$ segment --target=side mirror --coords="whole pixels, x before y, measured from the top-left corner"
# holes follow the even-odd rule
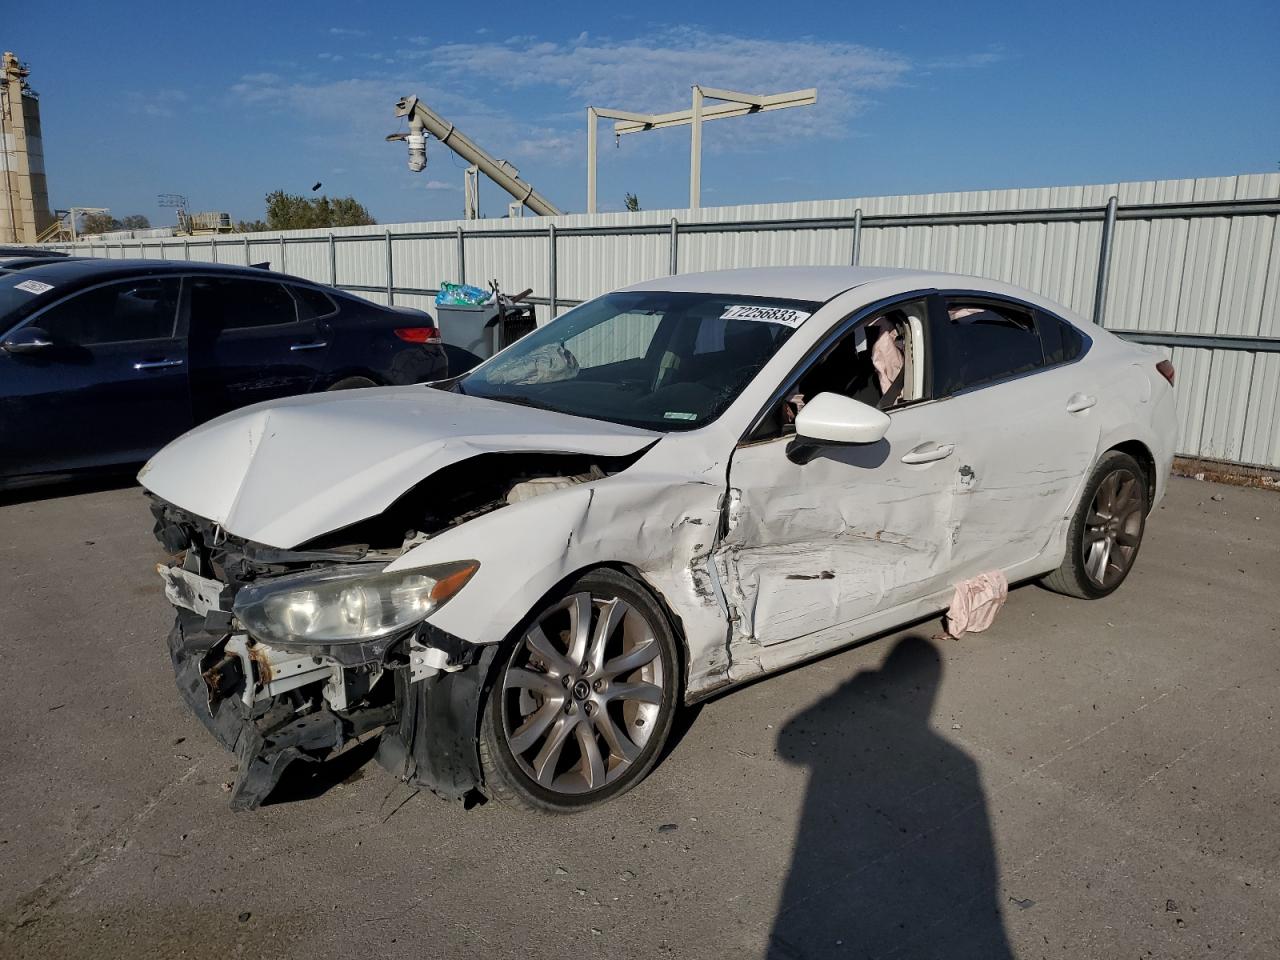
[[[0,348],[8,353],[18,355],[28,355],[48,350],[54,346],[54,342],[50,334],[41,328],[34,326],[26,326],[8,335],[0,343]]]
[[[802,440],[820,444],[873,444],[883,439],[891,422],[889,416],[882,411],[856,400],[839,394],[827,392],[818,395],[804,405],[795,420],[796,436]]]

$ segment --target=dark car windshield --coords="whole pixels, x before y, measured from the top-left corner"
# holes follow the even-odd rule
[[[615,293],[584,304],[523,338],[494,360],[463,377],[457,384],[462,393],[653,429],[680,430],[696,428],[718,417],[801,323],[818,307],[817,302],[682,292],[636,291]]]

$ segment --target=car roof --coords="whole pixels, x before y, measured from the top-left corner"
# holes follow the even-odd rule
[[[20,245],[0,245],[0,257],[18,257],[35,256],[64,257],[69,256],[66,252],[38,246]]]
[[[69,259],[30,266],[23,269],[23,275],[59,286],[74,285],[124,278],[197,272],[261,278],[268,277],[306,283],[312,282],[256,267],[195,261],[174,260],[93,258]]]
[[[909,277],[913,275],[935,277],[935,273],[890,267],[794,266],[729,269],[664,277],[627,286],[626,290],[642,290],[728,294],[814,301],[825,301],[854,287],[880,280]]]

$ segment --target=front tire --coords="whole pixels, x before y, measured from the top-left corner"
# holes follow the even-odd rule
[[[1150,493],[1144,471],[1133,457],[1112,449],[1101,458],[1089,478],[1068,530],[1066,555],[1060,568],[1044,578],[1043,584],[1053,591],[1083,599],[1098,599],[1113,593],[1126,578],[1136,559],[1141,543],[1150,502]]]
[[[568,813],[594,806],[622,794],[644,778],[656,763],[669,736],[681,688],[678,649],[668,618],[648,590],[631,578],[609,568],[592,571],[544,603],[501,651],[482,719],[479,751],[486,788],[495,799],[544,812]]]

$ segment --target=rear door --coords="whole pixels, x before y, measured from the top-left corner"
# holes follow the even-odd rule
[[[312,316],[300,320],[297,304],[285,284],[269,279],[197,276],[190,279],[189,315],[193,408],[198,423],[232,410],[262,401],[310,392],[325,369],[328,345],[321,321]]]
[[[45,329],[54,345],[35,354],[14,355],[0,350],[0,476],[56,472],[141,461],[191,426],[186,343],[176,329],[179,280],[165,277],[108,283],[77,293],[28,318],[24,325]]]
[[[1036,560],[1073,504],[1075,494],[1093,459],[1099,439],[1098,419],[1091,413],[1101,389],[1087,365],[1073,363],[1084,345],[1075,329],[1022,303],[985,294],[956,291],[934,301],[931,319],[931,393],[948,426],[940,440],[954,445],[954,457],[962,473],[963,519],[956,532],[952,564],[956,580],[990,569],[1036,573],[1017,567]],[[1063,337],[1075,338],[1070,348],[1064,348]]]

